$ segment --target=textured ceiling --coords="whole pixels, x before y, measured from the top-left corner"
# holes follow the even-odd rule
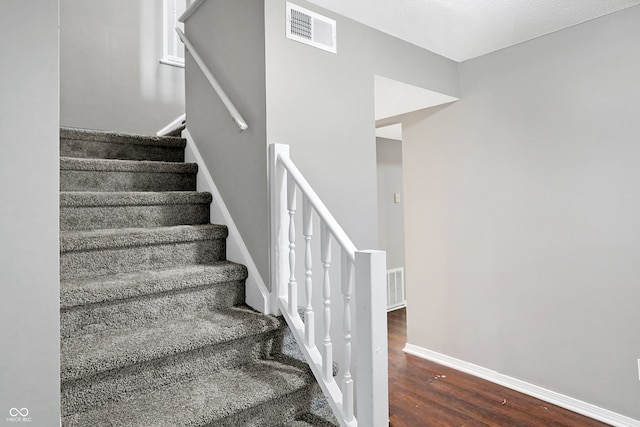
[[[309,0],[315,4],[456,61],[464,61],[590,20],[598,17],[640,4],[640,0]]]

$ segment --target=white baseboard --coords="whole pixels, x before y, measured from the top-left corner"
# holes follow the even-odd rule
[[[628,417],[579,400],[505,375],[489,369],[414,345],[407,343],[403,351],[409,354],[441,364],[497,384],[548,402],[555,405],[617,427],[640,427],[640,421]]]
[[[259,272],[241,236],[239,231],[232,218],[220,193],[217,188],[199,151],[190,133],[185,129],[182,136],[187,139],[187,146],[185,152],[185,161],[192,162],[198,164],[197,186],[200,191],[206,191],[212,193],[213,201],[211,207],[211,222],[226,225],[229,232],[227,240],[227,259],[244,265],[248,268],[248,277],[246,281],[245,292],[246,304],[258,311],[267,314],[271,314],[269,299],[269,292],[262,277]]]

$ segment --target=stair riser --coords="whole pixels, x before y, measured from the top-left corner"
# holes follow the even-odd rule
[[[150,325],[160,321],[211,312],[217,308],[229,307],[241,304],[244,300],[244,281],[233,281],[224,283],[213,284],[203,287],[149,295],[108,303],[84,305],[61,311],[61,334],[63,338],[71,337],[108,331]]]
[[[176,162],[184,162],[184,149],[180,147],[166,147],[150,145],[143,145],[129,144],[120,142],[98,141],[91,141],[79,139],[69,139],[61,138],[60,143],[60,156],[66,157],[83,158],[118,159],[129,160],[142,160]]]
[[[188,265],[207,264],[225,259],[226,243],[225,238],[182,243],[172,243],[147,246],[139,246],[109,249],[102,249],[87,251],[65,252],[60,255],[60,265],[61,279],[65,279],[102,276],[107,274],[169,268]]]
[[[265,403],[248,409],[225,418],[216,420],[202,425],[206,427],[226,427],[249,426],[274,427],[286,425],[304,413],[308,412],[312,399],[314,388],[313,384],[284,396],[276,401],[270,401]]]
[[[196,191],[196,174],[186,173],[129,172],[119,171],[94,171],[60,170],[60,191]]]
[[[74,231],[113,228],[152,227],[197,224],[205,224],[209,222],[210,214],[210,204],[178,204],[174,205],[132,206],[61,207],[60,212],[60,231]]]
[[[252,336],[222,344],[208,347],[193,351],[157,359],[125,368],[106,372],[72,381],[63,381],[61,388],[62,414],[66,415],[95,408],[109,402],[118,401],[123,397],[137,391],[150,390],[176,382],[188,381],[210,373],[238,366],[268,357],[280,348],[282,331],[274,331],[268,333]]]

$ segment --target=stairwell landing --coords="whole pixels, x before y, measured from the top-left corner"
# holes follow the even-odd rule
[[[225,260],[226,226],[209,223],[210,194],[196,192],[197,165],[184,163],[185,140],[175,137],[148,137],[110,132],[62,128],[60,144],[61,392],[62,426],[159,426],[335,426],[310,410],[318,388],[307,365],[283,352],[286,326],[282,318],[259,314],[243,304],[246,267]]]

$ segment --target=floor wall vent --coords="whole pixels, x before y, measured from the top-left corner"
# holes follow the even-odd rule
[[[404,276],[404,267],[396,268],[387,270],[387,311],[390,311],[401,308],[406,307],[406,296]]]

